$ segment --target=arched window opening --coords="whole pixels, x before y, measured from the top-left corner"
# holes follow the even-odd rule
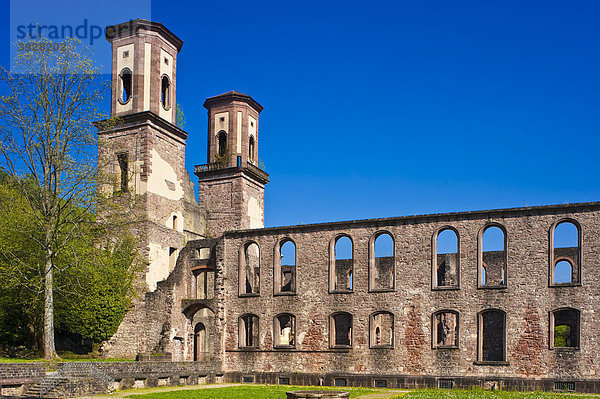
[[[434,288],[450,287],[455,289],[459,284],[459,242],[458,235],[454,229],[450,228],[443,228],[434,236],[432,264],[434,265],[433,272]]]
[[[260,251],[258,245],[254,242],[249,242],[242,247],[239,264],[239,295],[259,295],[260,271]]]
[[[178,228],[178,219],[176,215],[173,215],[172,218],[172,228],[175,230],[179,229]]]
[[[395,285],[395,281],[394,277],[395,271],[394,241],[390,233],[385,232],[376,234],[369,244],[370,251],[369,268],[369,280],[370,290],[375,291],[386,291],[393,290]]]
[[[220,131],[218,134],[218,146],[217,153],[219,157],[223,157],[226,155],[227,149],[227,135],[225,131]]]
[[[506,236],[504,230],[497,225],[492,225],[485,228],[480,238],[479,273],[480,278],[479,287],[506,287],[506,269],[507,263]]]
[[[124,68],[119,75],[119,101],[123,104],[128,103],[131,98],[132,94],[132,73],[130,69]]]
[[[370,315],[370,348],[392,348],[394,344],[394,317],[392,313],[388,312],[376,312]]]
[[[195,325],[194,331],[194,361],[203,361],[208,360],[209,356],[207,337],[206,329],[203,323],[200,322]]]
[[[440,311],[433,314],[432,325],[433,340],[432,344],[433,348],[458,348],[459,344],[459,332],[458,313],[454,311]]]
[[[353,247],[352,240],[347,236],[343,235],[336,238],[333,245],[333,261],[332,270],[330,270],[330,287],[331,291],[342,292],[351,292],[353,289]]]
[[[550,285],[571,284],[578,284],[580,281],[581,260],[580,262],[581,252],[581,240],[579,227],[573,221],[563,221],[556,224],[551,230],[551,241],[552,247],[551,252]]]
[[[563,308],[551,312],[550,317],[550,348],[579,348],[580,314],[578,310],[570,308]]]
[[[568,260],[558,260],[554,268],[554,283],[556,284],[573,283],[572,279],[573,269],[571,262]]]
[[[240,317],[239,322],[239,327],[238,342],[240,348],[258,348],[258,340],[259,342],[258,333],[259,321],[258,316],[252,314],[248,314]]]
[[[249,141],[249,154],[248,158],[250,162],[254,163],[255,159],[254,155],[255,153],[255,141],[253,136],[250,136]]]
[[[479,361],[488,362],[501,362],[505,361],[505,350],[506,344],[505,335],[506,317],[504,311],[491,309],[483,311],[479,314],[479,328],[478,335],[479,349],[478,353]]]
[[[276,261],[279,260],[279,264],[276,263],[276,287],[279,287],[279,293],[296,293],[296,247],[293,241],[288,239],[280,242],[278,259],[276,255]],[[277,277],[279,278],[277,282]]]
[[[330,318],[330,345],[335,348],[341,347],[344,348],[352,347],[352,315],[345,312],[339,312],[331,315]]]
[[[170,108],[170,83],[169,79],[165,74],[161,79],[161,103],[164,109],[167,110]]]
[[[276,316],[274,321],[275,327],[274,347],[283,348],[291,348],[295,347],[295,316],[290,314],[281,314]]]

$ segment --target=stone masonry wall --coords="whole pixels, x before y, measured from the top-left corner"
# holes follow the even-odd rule
[[[227,372],[345,373],[371,375],[499,376],[505,378],[547,378],[597,379],[600,372],[599,326],[595,312],[600,306],[600,234],[600,203],[582,204],[395,218],[227,232],[220,246],[224,252],[224,307],[225,311],[224,368]],[[582,284],[562,287],[549,287],[549,231],[552,224],[564,218],[573,218],[582,225]],[[507,233],[506,287],[478,288],[478,235],[491,221],[503,225]],[[460,287],[456,289],[432,290],[432,235],[444,224],[458,229],[460,240]],[[370,238],[381,230],[392,232],[395,248],[395,292],[368,292],[368,245]],[[478,313],[487,309],[498,309],[506,313],[506,360],[495,363],[479,362],[478,357]],[[353,292],[329,294],[328,289],[329,245],[332,238],[341,233],[351,236],[354,244]],[[296,246],[296,295],[273,296],[273,259],[276,242],[284,238],[291,238]],[[580,348],[549,348],[549,311],[569,306],[580,311]],[[238,297],[238,249],[248,241],[256,241],[260,247],[260,296]],[[444,309],[453,310],[459,313],[459,347],[455,349],[432,349],[432,313]],[[369,348],[369,316],[376,311],[388,311],[394,314],[394,348]],[[329,316],[338,310],[353,314],[352,349],[331,349],[329,339]],[[273,318],[283,312],[295,315],[297,343],[295,349],[273,349]],[[238,317],[247,312],[259,316],[259,344],[257,349],[240,349],[238,339]]]

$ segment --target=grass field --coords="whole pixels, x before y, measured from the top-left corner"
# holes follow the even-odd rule
[[[228,399],[232,398],[251,399],[280,399],[285,398],[285,391],[307,389],[328,389],[350,391],[350,398],[357,398],[369,394],[384,394],[377,399],[393,398],[412,399],[447,398],[454,399],[553,399],[568,398],[572,399],[587,398],[600,398],[596,395],[580,395],[555,393],[535,392],[487,391],[478,389],[466,390],[445,390],[441,389],[417,390],[400,393],[396,391],[387,389],[359,388],[281,386],[267,386],[245,385],[220,388],[185,390],[166,392],[152,392],[144,394],[136,394],[124,395],[128,398],[147,399]]]
[[[131,359],[104,358],[84,357],[77,356],[73,357],[63,357],[51,363],[64,362],[131,362],[135,360]],[[0,363],[46,363],[48,362],[41,358],[26,359],[12,358],[8,358],[0,357]]]
[[[220,388],[189,390],[182,390],[167,392],[159,392],[136,395],[127,395],[127,398],[152,399],[225,399],[237,398],[258,399],[281,399],[286,397],[285,393],[292,390],[309,389],[317,389],[342,390],[350,392],[350,398],[356,398],[369,393],[384,392],[382,390],[371,388],[349,388],[327,387],[306,387],[283,385],[262,386],[256,385],[246,385],[242,386],[235,386]]]

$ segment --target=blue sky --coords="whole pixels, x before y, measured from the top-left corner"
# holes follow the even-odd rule
[[[283,2],[128,2],[114,8],[102,3],[62,1],[21,4],[15,1],[11,15],[45,18],[107,24],[145,16],[162,23],[185,41],[178,62],[177,100],[185,111],[189,136],[186,159],[191,174],[194,164],[206,163],[206,112],[202,105],[205,98],[234,89],[252,96],[265,107],[260,119],[259,154],[272,178],[266,189],[265,224],[269,226],[432,213],[600,200],[598,148],[600,140],[600,1],[509,1]],[[11,13],[3,13],[1,63],[6,67],[10,60]],[[106,63],[109,46],[94,44],[100,63]]]

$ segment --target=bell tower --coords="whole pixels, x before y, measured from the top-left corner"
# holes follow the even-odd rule
[[[140,112],[149,111],[169,122],[174,124],[176,115],[175,107],[176,71],[177,55],[184,42],[159,23],[138,19],[106,28],[106,39],[112,44],[112,85],[111,108],[112,116],[121,116]]]
[[[195,173],[199,180],[199,204],[206,209],[209,233],[213,236],[221,235],[225,230],[257,228],[264,227],[264,190],[270,176],[258,166],[258,132],[259,114],[264,108],[250,96],[234,91],[232,91],[206,99],[204,106],[208,111],[208,137],[207,164],[195,166]]]
[[[175,266],[177,257],[186,240],[184,229],[189,223],[184,212],[189,179],[184,164],[187,133],[175,125],[177,55],[184,43],[160,23],[139,19],[106,28],[106,39],[112,44],[111,119],[96,123],[99,130],[99,167],[101,175],[110,177],[99,185],[101,193],[118,201],[123,206],[136,210],[129,213],[134,215],[130,223],[140,243],[140,252],[149,264],[145,274],[145,283],[151,291],[155,290],[158,282],[167,278]]]

